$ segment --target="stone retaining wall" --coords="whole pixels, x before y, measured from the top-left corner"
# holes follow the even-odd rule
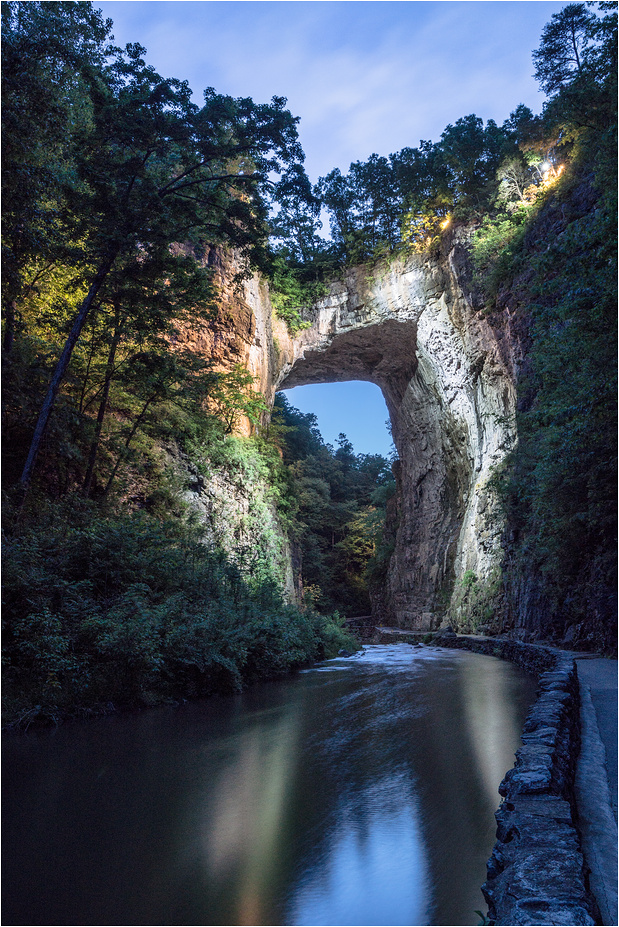
[[[593,925],[600,922],[595,902],[587,889],[587,875],[578,832],[575,826],[574,777],[580,737],[578,678],[574,658],[541,646],[500,639],[473,638],[444,633],[436,636],[433,643],[454,648],[465,649],[510,660],[527,670],[540,673],[538,696],[526,719],[522,736],[523,745],[517,750],[515,763],[498,788],[504,800],[497,812],[497,842],[488,863],[488,878],[482,889],[489,907],[488,918],[497,925]]]

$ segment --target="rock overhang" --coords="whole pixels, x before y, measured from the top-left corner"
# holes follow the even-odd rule
[[[515,387],[512,370],[502,357],[499,335],[472,305],[468,297],[469,282],[463,278],[463,260],[454,261],[452,251],[463,246],[457,241],[450,252],[433,258],[417,254],[375,266],[351,268],[331,284],[327,295],[301,314],[308,326],[293,337],[273,314],[265,287],[255,283],[247,299],[257,317],[256,340],[249,355],[250,369],[256,373],[265,396],[271,401],[277,391],[307,384],[365,380],[380,386],[387,404],[400,461],[398,517],[390,566],[383,594],[374,601],[378,618],[402,627],[431,628],[439,624],[448,608],[457,607],[455,593],[466,573],[473,573],[482,585],[496,572],[501,560],[502,517],[490,478],[515,442]]]
[[[391,404],[402,399],[406,389],[417,368],[417,321],[388,318],[380,321],[338,331],[324,344],[303,348],[298,358],[279,384],[278,389],[288,389],[302,385],[359,380],[375,383],[383,392]]]

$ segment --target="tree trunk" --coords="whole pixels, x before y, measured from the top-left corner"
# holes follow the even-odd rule
[[[133,438],[147,411],[152,402],[157,398],[156,392],[147,399],[132,429],[125,442],[125,451],[127,451]],[[121,453],[118,458],[106,485],[103,496],[105,500],[109,493],[119,467],[125,454]]]
[[[117,306],[115,310],[114,331],[106,366],[105,378],[102,397],[99,406],[93,440],[90,448],[88,464],[83,486],[83,493],[87,498],[90,494],[91,487],[104,419],[106,413],[111,381],[114,373],[115,357],[122,335],[122,327],[120,323],[120,312]]]
[[[62,382],[70,361],[73,349],[80,335],[94,299],[105,280],[111,268],[119,250],[116,249],[104,259],[97,272],[89,291],[80,308],[55,369],[35,428],[29,451],[20,479],[20,483],[23,499],[26,496],[40,447],[55,401],[60,386]]]
[[[11,352],[13,345],[15,332],[16,312],[16,308],[15,301],[10,301],[7,307],[5,319],[5,331],[2,349],[5,354],[9,354]]]
[[[85,401],[86,391],[88,387],[88,383],[90,376],[90,370],[96,349],[96,310],[96,306],[92,320],[92,332],[90,350],[81,389],[78,407],[79,414],[82,415],[85,408]]]

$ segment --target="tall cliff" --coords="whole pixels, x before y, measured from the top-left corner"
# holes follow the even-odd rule
[[[217,264],[221,302],[217,320],[203,332],[184,335],[196,348],[214,354],[224,367],[238,361],[247,365],[267,401],[272,403],[276,390],[307,384],[359,379],[377,383],[386,398],[399,457],[394,549],[384,589],[373,598],[377,619],[408,628],[434,628],[457,606],[459,590],[468,577],[489,585],[501,565],[502,520],[491,482],[492,474],[515,442],[514,350],[503,328],[497,332],[474,307],[468,282],[465,240],[457,232],[435,256],[419,255],[346,270],[317,304],[302,313],[309,326],[294,337],[274,314],[266,285],[256,277],[246,282],[241,293],[230,283],[234,266],[222,260]]]

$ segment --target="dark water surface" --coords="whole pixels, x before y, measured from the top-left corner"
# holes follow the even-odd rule
[[[210,699],[174,709],[160,709],[3,738],[3,925],[454,925],[479,923],[473,910],[485,907],[479,890],[494,841],[498,783],[513,762],[524,718],[535,693],[535,681],[508,663],[482,655],[402,644],[370,647],[352,659],[331,661],[283,682],[262,685],[236,697]]]

